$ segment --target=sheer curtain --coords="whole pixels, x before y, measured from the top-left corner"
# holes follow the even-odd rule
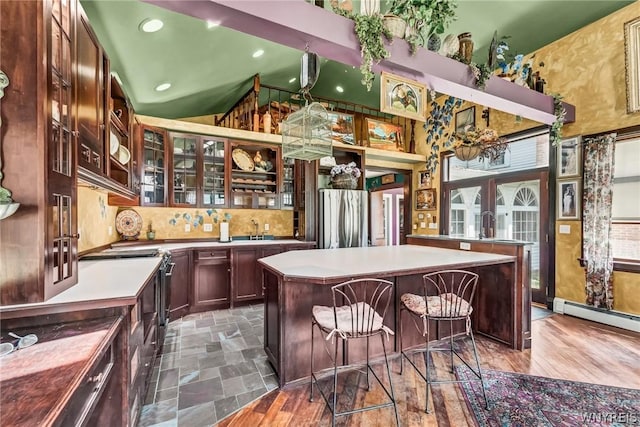
[[[612,206],[612,197],[616,133],[585,139],[584,146],[583,221],[583,255],[586,262],[586,303],[597,307],[609,309],[613,309],[613,261],[612,248],[610,243]]]

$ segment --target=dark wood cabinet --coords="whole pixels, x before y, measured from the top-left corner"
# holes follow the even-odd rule
[[[144,206],[166,206],[168,197],[167,186],[168,182],[167,173],[167,154],[166,150],[167,138],[167,133],[162,129],[152,127],[145,125],[139,125],[136,134],[139,153],[140,185],[140,204]]]
[[[227,207],[226,184],[226,143],[224,139],[187,134],[170,133],[170,139],[169,161],[170,175],[169,183],[170,193],[169,205],[173,206],[194,207]]]
[[[106,127],[105,112],[105,75],[108,75],[108,61],[98,40],[93,31],[83,10],[79,7],[77,31],[77,65],[78,69],[77,78],[78,128],[79,133],[78,154],[78,165],[100,175],[105,173],[105,131]]]
[[[49,1],[0,1],[0,63],[10,82],[2,102],[2,126],[3,186],[12,190],[14,199],[22,205],[15,214],[0,223],[0,240],[12,243],[0,245],[0,304],[4,305],[37,302],[50,298],[77,283],[76,154],[77,124],[75,48],[77,3],[72,0],[65,2],[53,0]]]
[[[261,282],[259,279],[256,263],[260,250],[256,248],[245,248],[241,249],[235,249],[231,251],[232,267],[233,299],[233,303],[249,300],[254,300],[262,298]]]
[[[107,112],[108,120],[108,141],[105,145],[105,155],[109,160],[107,164],[107,176],[119,184],[133,191],[139,189],[139,177],[135,175],[138,159],[137,152],[134,147],[134,139],[132,133],[132,122],[133,110],[129,101],[120,84],[116,78],[112,76],[109,80],[108,92],[110,94]]]
[[[230,207],[237,208],[249,208],[256,209],[260,208],[279,209],[281,205],[280,198],[282,189],[280,188],[282,177],[281,151],[279,147],[271,145],[242,141],[230,141],[229,149],[231,152],[229,172],[230,186]]]
[[[191,251],[187,250],[183,251],[171,251],[172,261],[175,264],[172,271],[170,292],[169,299],[170,312],[169,319],[174,320],[183,316],[189,312],[189,302],[190,304],[189,294],[191,290],[191,280],[192,276],[191,267]]]
[[[193,300],[191,306],[191,311],[204,311],[213,309],[229,307],[231,298],[230,292],[230,268],[229,255],[227,250],[198,250],[193,253],[195,258],[194,267]]]

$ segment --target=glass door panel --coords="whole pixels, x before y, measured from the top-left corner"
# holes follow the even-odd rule
[[[225,196],[225,145],[224,141],[219,141],[207,138],[203,140],[203,196],[202,205],[207,206],[224,206],[226,201]]]
[[[481,186],[471,186],[473,187],[459,188],[454,189],[449,192],[449,235],[453,237],[476,238],[479,236],[481,225],[480,217],[481,213]]]
[[[188,205],[197,206],[197,201],[197,137],[193,136],[175,136],[173,139],[173,203],[180,205]]]
[[[165,141],[163,133],[154,131],[149,129],[143,129],[143,165],[142,184],[143,205],[164,205],[166,199],[165,174]]]

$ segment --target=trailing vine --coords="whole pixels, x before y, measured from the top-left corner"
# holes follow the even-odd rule
[[[431,149],[426,159],[426,169],[433,175],[439,163],[439,155],[441,150],[448,149],[452,147],[456,140],[456,135],[448,130],[453,118],[453,111],[462,105],[463,100],[449,95],[441,105],[437,102],[434,90],[431,93],[430,113],[424,126],[427,133],[426,143],[431,145]]]
[[[478,89],[484,90],[486,83],[489,79],[493,73],[491,69],[488,64],[477,64],[472,61],[469,65],[475,78],[475,84]]]
[[[562,138],[562,128],[564,124],[566,113],[565,109],[562,102],[563,96],[557,93],[555,94],[551,94],[554,100],[554,110],[555,120],[552,125],[550,131],[550,140],[553,147],[557,146],[560,142]]]
[[[378,14],[366,15],[356,14],[340,9],[334,9],[335,13],[355,21],[355,32],[361,46],[361,52],[362,62],[360,69],[362,76],[362,84],[366,86],[368,92],[371,89],[375,76],[372,70],[374,63],[378,63],[383,59],[388,58],[390,54],[385,47],[382,35],[388,40],[392,40],[393,36],[383,25],[382,15]]]

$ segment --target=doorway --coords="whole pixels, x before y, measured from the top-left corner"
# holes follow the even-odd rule
[[[369,191],[369,238],[371,246],[388,246],[406,244],[405,224],[411,223],[406,217],[412,211],[404,205],[408,199],[405,195],[409,193],[408,185],[411,181],[411,172],[382,170],[374,170],[367,168],[366,172],[367,180],[367,187]],[[383,183],[382,177],[386,178]]]

